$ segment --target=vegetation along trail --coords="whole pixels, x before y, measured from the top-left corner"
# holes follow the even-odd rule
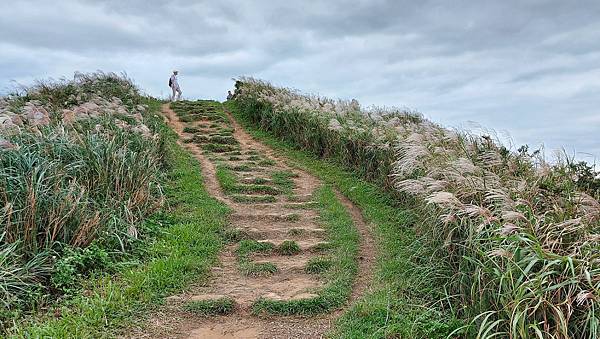
[[[226,244],[220,256],[220,266],[214,267],[209,284],[191,287],[183,293],[167,298],[166,306],[154,314],[145,325],[131,333],[131,337],[252,338],[320,338],[330,327],[332,320],[338,316],[344,305],[362,295],[371,281],[375,252],[374,241],[359,209],[346,198],[305,171],[290,167],[268,147],[251,138],[224,109],[220,103],[212,101],[183,101],[163,106],[163,112],[184,145],[200,162],[207,191],[231,207],[230,225],[222,234]]]
[[[600,176],[590,164],[566,161],[550,164],[526,146],[510,150],[489,137],[446,129],[415,113],[395,109],[361,108],[359,102],[316,97],[247,77],[236,82],[233,99],[223,103],[208,100],[180,101],[166,105],[158,99],[142,96],[132,80],[123,75],[101,72],[75,75],[74,80],[46,81],[0,99],[0,194],[3,198],[0,218],[0,338],[320,338],[599,338],[600,329],[600,246]]]

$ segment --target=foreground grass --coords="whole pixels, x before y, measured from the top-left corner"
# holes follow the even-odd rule
[[[219,233],[226,222],[229,209],[210,196],[202,186],[202,178],[198,164],[189,154],[176,144],[176,137],[157,117],[155,122],[158,129],[169,136],[166,141],[171,163],[166,188],[166,192],[171,209],[155,216],[154,221],[163,225],[160,234],[147,250],[147,262],[124,269],[114,275],[105,275],[84,281],[82,293],[58,306],[55,310],[16,327],[9,335],[17,337],[49,337],[56,338],[79,337],[113,337],[118,330],[153,307],[163,302],[164,297],[181,289],[191,282],[207,276],[210,268],[215,262],[222,243]],[[157,110],[161,103],[153,101],[153,109]]]
[[[254,313],[259,314],[263,313],[285,315],[308,315],[329,312],[343,305],[348,299],[352,291],[352,285],[358,270],[357,262],[360,238],[351,217],[346,209],[337,199],[331,187],[325,186],[315,192],[321,221],[328,233],[329,247],[326,254],[330,259],[331,266],[322,272],[324,278],[327,282],[323,288],[314,291],[316,296],[312,298],[285,301],[260,298],[254,303],[252,308]],[[282,255],[292,255],[300,253],[300,249],[294,241],[286,241],[276,249]]]
[[[279,140],[250,124],[237,110],[233,102],[229,102],[225,105],[250,134],[289,159],[292,165],[309,171],[325,182],[339,189],[343,194],[360,207],[366,220],[374,226],[374,231],[378,241],[378,260],[374,285],[370,292],[352,306],[336,323],[331,336],[335,338],[443,338],[462,325],[444,305],[445,293],[437,283],[436,262],[428,260],[431,256],[421,243],[413,228],[416,219],[409,208],[400,205],[399,201],[373,184],[366,182],[353,173],[345,170],[337,162],[319,159],[307,152],[296,149],[295,145]]]
[[[233,312],[235,307],[235,302],[233,299],[226,297],[214,300],[191,301],[184,305],[184,309],[189,312],[199,315],[206,316],[222,315],[229,314]]]

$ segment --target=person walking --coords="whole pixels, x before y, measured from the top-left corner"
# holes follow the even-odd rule
[[[172,91],[171,101],[176,101],[180,99],[182,93],[177,79],[178,71],[174,70],[172,75],[169,80],[169,86],[171,87]]]

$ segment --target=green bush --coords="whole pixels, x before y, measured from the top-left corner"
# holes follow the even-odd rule
[[[77,285],[77,281],[91,272],[97,270],[103,270],[112,265],[112,260],[106,250],[96,245],[92,245],[85,248],[74,248],[68,247],[63,250],[60,257],[54,265],[54,272],[52,273],[51,282],[53,287],[60,290],[64,293],[69,293],[73,287]]]

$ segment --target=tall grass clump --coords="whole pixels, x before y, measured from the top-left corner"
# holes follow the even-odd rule
[[[465,323],[451,335],[473,337],[511,337],[596,338],[600,327],[600,314],[596,312],[600,290],[600,178],[592,166],[562,156],[549,164],[538,151],[529,152],[528,148],[508,149],[491,136],[446,129],[423,118],[418,114],[397,109],[362,109],[356,101],[343,101],[302,94],[294,90],[275,87],[266,82],[243,77],[236,84],[235,100],[231,104],[246,118],[257,126],[320,156],[334,158],[369,180],[394,193],[401,203],[410,204],[420,217],[416,227],[423,243],[430,247],[433,259],[444,264],[434,277],[447,293],[442,299],[430,301],[448,309]]]
[[[142,235],[138,223],[161,204],[162,194],[159,182],[162,163],[162,142],[144,123],[146,111],[142,97],[132,82],[124,76],[101,73],[88,74],[76,74],[74,80],[47,81],[19,91],[0,100],[0,293],[7,314],[0,314],[0,320],[10,314],[28,309],[41,301],[40,296],[62,292],[69,288],[78,267],[90,271],[104,260],[89,260],[90,265],[79,265],[66,258],[64,254],[83,253],[79,250],[94,244],[94,251],[84,252],[96,259],[128,252]]]

